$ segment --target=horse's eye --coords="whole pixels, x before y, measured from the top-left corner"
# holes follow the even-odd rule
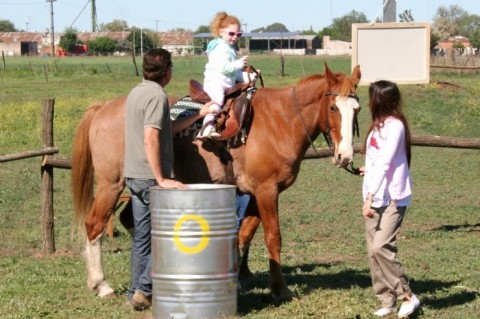
[[[330,108],[330,112],[336,112],[336,106],[335,105],[331,105]]]

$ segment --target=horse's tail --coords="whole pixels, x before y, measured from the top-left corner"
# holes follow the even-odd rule
[[[72,224],[72,237],[75,232],[85,233],[85,222],[86,216],[93,202],[94,194],[94,174],[91,150],[89,140],[89,132],[92,120],[99,110],[105,104],[101,103],[97,103],[90,106],[85,113],[76,131],[74,139],[72,156],[71,185],[74,212]]]

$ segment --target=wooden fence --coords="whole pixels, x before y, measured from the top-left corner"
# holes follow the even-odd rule
[[[0,156],[0,163],[39,156],[43,156],[41,163],[41,213],[42,247],[42,251],[44,255],[53,254],[55,250],[54,226],[53,193],[54,168],[71,169],[71,160],[68,158],[58,157],[54,156],[59,152],[59,149],[54,147],[53,125],[55,99],[42,99],[42,135],[43,147],[39,150],[4,155]],[[480,149],[480,138],[463,138],[432,136],[412,136],[412,145],[418,146],[441,147],[457,148]],[[304,156],[305,159],[330,157],[330,149],[323,149],[315,150],[309,149]],[[361,145],[355,145],[354,150],[358,153],[361,149]],[[124,202],[126,198],[122,197],[119,202]],[[112,226],[112,219],[109,224],[110,229]]]

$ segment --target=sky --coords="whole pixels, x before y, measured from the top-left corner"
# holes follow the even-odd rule
[[[330,25],[334,18],[339,18],[354,10],[365,14],[369,21],[374,21],[377,17],[382,18],[383,0],[235,0],[165,0],[95,0],[98,24],[111,22],[116,19],[127,21],[128,26],[135,26],[161,32],[179,28],[195,31],[200,25],[209,25],[214,15],[220,10],[235,16],[241,21],[244,32],[277,23],[283,23],[289,31],[306,30],[312,29],[317,32]],[[0,20],[9,20],[14,24],[16,29],[33,32],[43,32],[51,26],[51,0],[0,0]],[[81,31],[92,31],[91,0],[53,0],[53,23],[55,32],[63,32],[69,26]],[[397,0],[397,15],[405,10],[411,10],[415,22],[431,22],[439,6],[457,5],[471,14],[480,15],[480,0]]]

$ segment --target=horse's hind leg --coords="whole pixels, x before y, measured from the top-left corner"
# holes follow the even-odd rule
[[[122,210],[119,215],[119,220],[122,225],[130,234],[133,238],[134,225],[133,216],[132,203],[131,198]]]
[[[87,284],[89,288],[98,293],[98,297],[107,297],[115,295],[114,291],[105,279],[103,270],[102,253],[102,240],[110,217],[113,213],[116,204],[120,194],[123,189],[123,182],[116,185],[109,185],[105,187],[99,186],[96,195],[95,199],[87,217],[85,223],[87,231],[87,240],[85,252],[85,256],[87,268]]]

